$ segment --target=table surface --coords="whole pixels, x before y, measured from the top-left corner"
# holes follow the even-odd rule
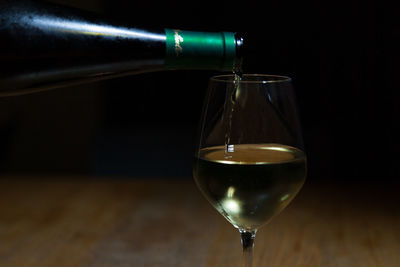
[[[195,266],[241,266],[241,247],[238,233],[201,195],[191,180],[123,179],[90,179],[83,177],[54,177],[39,178],[3,177],[0,181],[0,266],[14,267],[35,266]],[[364,184],[326,183],[308,181],[301,192],[286,209],[258,231],[256,240],[254,260],[255,266],[314,266],[364,266],[400,266],[400,212],[398,207],[400,199],[395,186],[380,186]]]

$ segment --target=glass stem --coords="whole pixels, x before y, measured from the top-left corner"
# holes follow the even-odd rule
[[[253,255],[254,241],[256,234],[257,230],[249,231],[241,229],[239,229],[240,234],[241,236],[241,240],[243,251],[243,257],[244,267],[252,267],[253,259]]]

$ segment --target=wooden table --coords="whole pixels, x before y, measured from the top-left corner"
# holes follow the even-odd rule
[[[191,180],[123,179],[90,179],[83,177],[53,177],[39,178],[3,177],[0,181],[0,267],[47,266],[204,266],[240,266],[241,249],[238,232],[204,200]],[[308,181],[302,191],[290,206],[257,232],[255,252],[255,266],[313,266],[363,266],[400,266],[400,219],[398,186],[359,184],[316,183]]]

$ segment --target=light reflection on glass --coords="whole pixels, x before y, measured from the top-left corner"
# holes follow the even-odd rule
[[[232,186],[230,186],[227,191],[227,196],[228,198],[232,198],[234,194],[235,190],[236,189]]]
[[[222,202],[222,207],[223,205],[224,210],[228,211],[228,213],[239,213],[240,211],[240,207],[237,201],[236,201],[232,199],[227,199]]]
[[[156,34],[134,29],[123,28],[105,25],[100,25],[92,23],[78,21],[66,20],[45,16],[29,17],[27,16],[22,19],[26,23],[32,26],[43,30],[64,32],[68,32],[78,34],[82,34],[104,36],[116,38],[123,38],[146,39],[153,39],[162,41],[166,40],[166,36],[162,34]]]
[[[289,196],[289,194],[286,194],[280,198],[281,202],[285,201]]]

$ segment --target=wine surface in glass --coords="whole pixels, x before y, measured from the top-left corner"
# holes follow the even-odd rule
[[[294,147],[277,144],[240,144],[238,145],[230,145],[227,153],[224,146],[214,146],[201,149],[198,156],[194,161],[194,177],[197,184],[204,195],[223,216],[237,228],[245,230],[255,230],[265,223],[284,208],[294,197],[300,189],[304,182],[306,174],[306,157],[302,151]]]

